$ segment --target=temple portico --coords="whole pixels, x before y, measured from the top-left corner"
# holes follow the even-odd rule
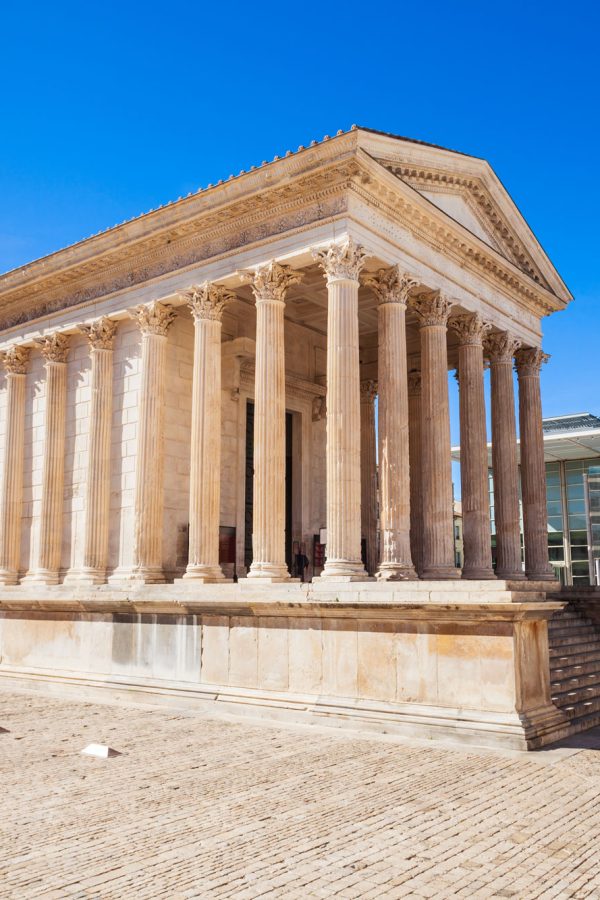
[[[460,640],[470,646],[468,676],[485,684],[471,729],[510,734],[516,743],[548,740],[563,724],[549,697],[545,663],[544,625],[553,608],[544,595],[553,578],[547,553],[540,385],[542,316],[564,307],[571,297],[487,163],[357,129],[149,214],[127,242],[107,233],[17,272],[0,277],[0,344],[5,370],[0,386],[2,474],[0,500],[0,639],[7,668],[53,670],[50,633],[81,672],[95,668],[85,649],[109,616],[112,643],[100,665],[107,684],[129,672],[153,680],[154,650],[131,649],[146,629],[155,647],[162,626],[171,634],[174,679],[259,693],[268,706],[277,690],[290,696],[322,694],[352,701],[368,719],[365,703],[388,704],[379,714],[401,720],[417,702],[420,716],[440,724],[451,706],[468,706]],[[455,369],[459,385],[464,567],[455,567],[448,375]],[[489,364],[498,564],[492,568],[484,378]],[[522,486],[517,475],[515,399],[520,411]],[[524,558],[519,537],[519,491],[524,511]],[[57,622],[71,622],[77,647]],[[189,641],[202,641],[197,660]]]

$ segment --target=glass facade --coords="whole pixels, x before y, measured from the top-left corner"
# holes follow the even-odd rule
[[[594,534],[598,541],[598,550],[592,555],[600,557],[600,466],[598,458],[583,460],[566,460],[546,463],[546,479],[549,559],[561,581],[566,584],[590,585],[590,560],[588,528],[597,529]],[[489,494],[492,540],[492,555],[495,566],[495,524],[493,476],[489,472]],[[590,523],[587,514],[584,475],[589,477]],[[521,535],[523,530],[521,510]]]

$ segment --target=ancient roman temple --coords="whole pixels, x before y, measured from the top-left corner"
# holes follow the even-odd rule
[[[489,163],[476,157],[355,126],[168,204],[0,277],[0,472],[0,677],[16,684],[86,696],[121,692],[161,702],[355,726],[521,747],[540,746],[568,732],[565,716],[550,700],[547,620],[561,607],[548,557],[540,382],[543,317],[565,308],[572,297]],[[448,374],[456,369],[459,388],[464,565],[457,569],[454,546]],[[487,441],[492,441],[496,551],[492,564]]]

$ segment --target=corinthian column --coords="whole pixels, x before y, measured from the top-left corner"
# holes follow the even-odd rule
[[[497,557],[496,574],[498,578],[514,580],[524,578],[521,563],[519,510],[519,489],[513,375],[512,369],[513,357],[521,343],[505,332],[491,334],[485,341],[486,352],[490,361],[491,379],[492,447],[492,463],[494,486],[494,499]]]
[[[361,557],[361,470],[360,447],[360,393],[358,304],[359,274],[364,263],[365,251],[349,237],[344,243],[331,245],[327,250],[313,252],[326,274],[328,293],[327,378],[327,425],[326,464],[327,496],[326,500],[327,532],[326,563],[321,577],[325,579],[364,580],[367,576]]]
[[[488,479],[488,464],[484,386],[483,340],[491,326],[485,323],[478,314],[468,314],[451,318],[449,324],[458,336],[459,344],[459,363],[458,367],[459,383],[461,467],[461,494],[463,521],[464,561],[462,575],[463,579],[487,579],[495,577],[492,566]]]
[[[189,557],[184,578],[206,583],[225,581],[219,562],[220,481],[221,463],[221,338],[223,309],[236,296],[221,286],[206,282],[201,286],[194,286],[184,294],[194,318],[195,331],[192,405],[190,478]]]
[[[381,557],[377,576],[379,580],[405,580],[417,578],[411,558],[410,537],[410,495],[407,366],[405,313],[408,294],[419,283],[396,266],[381,270],[365,279],[365,283],[373,290],[379,301],[378,314],[378,367],[379,403],[378,407],[381,545]]]
[[[68,575],[65,581],[81,581],[102,584],[106,579],[108,556],[110,489],[110,459],[113,397],[113,346],[117,323],[104,316],[89,324],[82,324],[77,327],[88,339],[90,350],[91,372],[91,401],[86,499],[83,567],[79,571]]]
[[[549,562],[548,548],[546,486],[540,383],[540,366],[550,358],[539,348],[518,350],[515,357],[519,386],[519,411],[521,454],[521,478],[524,528],[525,566],[527,577],[532,580],[554,580],[555,576]]]
[[[55,333],[35,341],[45,359],[46,379],[44,452],[42,475],[42,491],[37,562],[26,580],[48,584],[58,584],[61,556],[65,445],[68,339],[63,333]]]
[[[285,295],[288,288],[301,280],[301,275],[290,267],[273,261],[258,268],[251,274],[243,274],[242,279],[251,283],[257,307],[254,430],[253,535],[253,558],[248,577],[279,581],[290,579],[285,558],[285,378],[284,323]]]
[[[421,418],[423,521],[423,562],[422,577],[426,579],[447,579],[460,577],[460,572],[455,566],[453,530],[453,508],[448,391],[448,370],[446,336],[448,319],[452,304],[441,292],[435,291],[418,297],[412,302],[420,324],[422,378],[422,414]]]
[[[423,509],[422,486],[422,457],[421,424],[422,413],[421,406],[421,371],[410,371],[408,375],[409,440],[410,496],[410,535],[411,557],[417,573],[421,576],[423,565]]]
[[[22,514],[22,496],[25,406],[26,373],[30,350],[19,346],[12,346],[6,352],[3,359],[6,372],[7,389],[6,434],[5,455],[0,504],[0,584],[13,585],[18,582],[20,550],[20,530]]]
[[[142,377],[139,409],[134,510],[134,545],[132,578],[147,583],[160,583],[164,581],[162,557],[163,495],[164,461],[164,405],[167,334],[176,314],[172,308],[156,301],[130,309],[130,316],[137,321],[142,337],[141,373]]]
[[[369,575],[374,574],[378,564],[377,551],[377,472],[374,401],[377,394],[377,383],[373,380],[365,380],[360,383],[361,399],[360,409],[361,413],[361,531],[366,543],[366,568]]]

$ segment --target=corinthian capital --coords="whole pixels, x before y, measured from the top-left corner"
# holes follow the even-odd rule
[[[50,335],[35,339],[35,343],[39,349],[46,362],[59,363],[66,363],[68,352],[68,338],[66,334],[56,332]]]
[[[436,326],[446,326],[453,304],[441,291],[437,290],[422,294],[411,299],[411,306],[414,310],[418,318],[421,327]]]
[[[542,351],[541,348],[525,348],[518,351],[515,355],[515,368],[520,377],[539,377],[541,366],[549,360],[550,356]]]
[[[406,306],[410,291],[419,285],[419,280],[405,272],[401,272],[400,268],[396,265],[389,268],[381,268],[373,273],[366,273],[362,280],[364,285],[370,288],[375,294],[380,304],[389,303],[398,303]]]
[[[450,318],[448,324],[451,329],[458,335],[460,345],[482,345],[484,338],[491,329],[492,325],[485,322],[478,313],[469,313]]]
[[[377,395],[378,387],[377,382],[371,378],[360,382],[360,392],[361,402],[369,403],[373,403]]]
[[[333,243],[325,250],[313,249],[312,254],[314,259],[318,261],[327,276],[327,280],[344,279],[357,281],[367,255],[363,247],[357,243],[349,236],[343,243]]]
[[[285,298],[285,294],[291,285],[298,283],[302,280],[302,274],[290,266],[280,264],[273,260],[268,263],[257,267],[253,272],[241,273],[240,277],[243,282],[250,283],[256,300],[273,300],[283,302]]]
[[[190,307],[195,321],[207,319],[221,322],[225,306],[235,298],[235,294],[220,285],[212,284],[207,281],[200,285],[195,285],[181,294]]]
[[[513,337],[509,332],[497,332],[486,336],[484,343],[486,353],[492,363],[511,363],[515,353],[521,345],[521,342]]]
[[[91,349],[112,350],[117,327],[117,323],[107,317],[102,317],[89,324],[79,324],[77,327],[79,331],[87,337]]]
[[[142,334],[150,334],[162,336],[166,336],[169,328],[176,316],[175,310],[171,306],[163,304],[158,301],[153,301],[147,304],[140,305],[128,311],[131,318],[136,320]]]
[[[422,383],[421,378],[421,371],[410,371],[408,374],[408,391],[409,395],[417,395],[421,393],[421,387]]]
[[[30,352],[28,348],[17,345],[12,345],[6,351],[3,356],[3,361],[6,372],[9,374],[26,375],[27,368]]]

